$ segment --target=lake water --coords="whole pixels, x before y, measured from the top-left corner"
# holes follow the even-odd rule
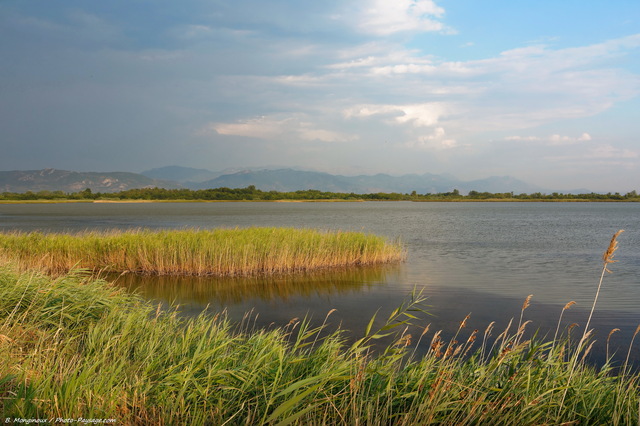
[[[595,294],[602,266],[602,255],[615,231],[626,229],[619,239],[618,262],[610,266],[613,274],[607,274],[592,322],[597,331],[599,351],[611,328],[622,329],[612,337],[612,347],[624,352],[640,319],[640,203],[469,203],[355,202],[313,203],[223,202],[219,203],[160,203],[0,204],[0,231],[15,230],[72,231],[96,229],[279,226],[304,227],[326,230],[353,230],[382,235],[403,241],[408,251],[408,260],[403,264],[274,277],[235,279],[159,277],[147,278],[127,276],[119,278],[119,284],[135,289],[151,300],[179,304],[184,315],[199,314],[208,306],[211,312],[226,310],[233,321],[241,321],[246,312],[252,311],[251,322],[257,326],[286,325],[292,318],[310,316],[319,324],[333,308],[329,323],[359,334],[377,311],[379,316],[386,316],[407,299],[413,289],[423,290],[428,299],[429,316],[422,325],[430,322],[432,331],[442,329],[445,336],[455,333],[461,320],[470,313],[469,328],[484,330],[491,321],[497,321],[496,330],[514,317],[518,320],[524,298],[533,293],[532,303],[524,313],[542,333],[553,333],[563,306],[572,299],[578,304],[564,313],[563,327],[573,322],[584,325]]]

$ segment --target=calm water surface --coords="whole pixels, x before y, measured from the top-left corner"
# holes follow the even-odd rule
[[[431,328],[453,334],[462,318],[471,313],[470,327],[483,330],[492,321],[505,326],[510,318],[519,317],[523,299],[533,293],[532,305],[524,314],[543,332],[554,331],[562,307],[573,299],[578,305],[565,313],[566,323],[584,324],[595,293],[602,265],[601,257],[615,231],[624,229],[612,274],[607,274],[593,321],[602,341],[613,327],[621,328],[613,343],[624,348],[640,320],[640,203],[413,203],[409,202],[285,203],[244,203],[56,204],[0,204],[0,231],[17,230],[69,231],[122,228],[151,228],[284,226],[363,231],[401,239],[408,248],[408,260],[400,265],[353,269],[295,276],[243,279],[184,278],[166,277],[155,278],[123,277],[118,281],[155,301],[180,304],[181,312],[197,314],[208,306],[211,311],[226,309],[232,319],[240,321],[246,312],[251,311],[256,325],[284,325],[295,317],[311,316],[320,323],[330,309],[338,309],[330,316],[331,323],[359,333],[374,313],[387,314],[406,300],[415,287],[428,295]]]

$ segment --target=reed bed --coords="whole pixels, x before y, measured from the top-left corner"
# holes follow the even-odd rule
[[[70,234],[32,232],[28,233],[18,232],[0,233],[0,256],[31,269],[37,269],[52,274],[63,274],[74,268],[85,268],[93,271],[128,272],[161,275],[194,275],[239,276],[296,272],[343,266],[376,264],[402,261],[405,256],[405,250],[399,242],[390,242],[378,236],[355,232],[325,232],[309,229],[283,228],[254,228],[245,229],[185,230],[173,230],[155,231],[145,230],[93,232]]]
[[[461,424],[522,425],[557,424],[629,425],[638,423],[640,394],[638,376],[624,363],[615,375],[610,361],[597,368],[585,362],[592,340],[589,329],[577,340],[563,330],[550,343],[527,337],[529,297],[522,306],[520,318],[502,330],[495,330],[493,323],[483,330],[468,330],[469,318],[464,318],[454,336],[445,340],[440,331],[430,332],[428,325],[411,336],[407,329],[423,309],[424,297],[419,293],[389,315],[379,329],[373,329],[374,317],[360,340],[348,343],[341,331],[326,334],[327,319],[315,328],[306,320],[292,320],[288,325],[272,330],[252,330],[250,317],[234,327],[223,314],[182,320],[176,311],[162,311],[139,298],[79,272],[55,278],[6,266],[0,269],[0,408],[7,419],[66,418],[113,419],[120,424],[287,424],[368,425]],[[373,354],[373,343],[393,334],[393,343]],[[429,346],[426,354],[417,356],[415,351],[420,342]]]

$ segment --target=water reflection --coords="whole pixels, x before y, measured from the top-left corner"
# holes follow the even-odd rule
[[[374,266],[331,269],[300,274],[234,278],[167,276],[143,276],[132,274],[109,278],[130,291],[138,291],[144,298],[166,302],[178,301],[182,305],[189,305],[193,308],[200,306],[205,307],[213,302],[223,306],[243,303],[250,299],[271,302],[279,301],[286,302],[298,297],[314,297],[332,295],[342,295],[359,292],[376,284],[387,282],[399,273],[400,267],[396,265],[381,265]]]

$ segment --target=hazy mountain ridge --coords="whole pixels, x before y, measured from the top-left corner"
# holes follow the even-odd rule
[[[551,192],[509,176],[493,177],[470,181],[462,181],[450,175],[441,175],[428,173],[397,176],[384,174],[349,176],[287,168],[273,169],[251,169],[229,172],[216,172],[207,170],[176,166],[169,166],[146,171],[141,174],[124,172],[78,172],[52,169],[21,171],[0,171],[0,192],[54,191],[75,192],[88,188],[95,192],[115,192],[136,188],[163,187],[169,189],[178,188],[203,189],[223,187],[234,188],[242,188],[253,184],[256,188],[266,191],[291,191],[312,189],[331,192],[360,193],[392,192],[409,193],[415,191],[420,194],[450,192],[456,189],[465,194],[473,190],[480,192],[547,193]],[[211,176],[215,177],[202,181],[198,181]]]
[[[190,182],[201,182],[213,179],[223,174],[223,172],[216,172],[205,169],[201,169],[178,166],[166,166],[164,167],[156,168],[144,171],[139,174],[154,179],[169,181],[173,181],[181,183]]]
[[[541,188],[529,184],[512,177],[492,177],[480,180],[468,181],[462,181],[451,177],[427,173],[422,175],[414,174],[409,174],[401,176],[393,176],[385,174],[350,176],[332,175],[327,173],[303,171],[288,169],[248,171],[222,175],[214,179],[199,183],[194,187],[199,189],[221,187],[237,188],[252,185],[261,190],[290,191],[313,189],[332,192],[363,193],[390,192],[408,193],[415,191],[420,194],[449,192],[457,188],[462,194],[474,190],[481,192],[510,192],[519,193],[544,192]]]
[[[125,172],[80,172],[52,169],[43,169],[41,170],[26,170],[0,171],[0,192],[25,192],[52,191],[77,192],[88,188],[95,192],[117,192],[134,188],[150,188],[154,187],[177,188],[181,187],[179,183],[149,178],[140,174]]]

